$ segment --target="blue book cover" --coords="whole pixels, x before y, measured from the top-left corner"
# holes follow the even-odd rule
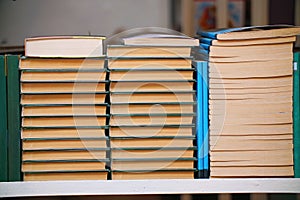
[[[203,44],[211,46],[213,41],[213,39],[209,38],[204,38],[204,37],[200,39],[200,47],[202,43]]]
[[[203,112],[202,110],[203,120],[203,154],[204,178],[208,178],[209,176],[209,155],[208,157],[209,151],[209,130],[208,128],[209,124],[208,120],[209,116],[208,111],[208,88],[209,90],[208,83],[208,62],[202,62],[202,81],[203,79],[202,87],[203,91],[202,93],[203,101],[202,99],[203,107],[202,105]]]
[[[202,94],[203,88],[202,69],[202,62],[196,62],[197,80],[197,115],[196,128],[197,148],[197,168],[199,172],[199,178],[203,178],[204,176],[203,172],[204,168],[203,153],[203,116],[202,114],[203,110],[202,105],[203,107],[203,101],[202,103],[203,98]]]
[[[205,51],[209,52],[210,45],[202,43],[200,43],[200,47],[202,47]]]

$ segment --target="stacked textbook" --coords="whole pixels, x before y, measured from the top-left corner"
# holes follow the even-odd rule
[[[173,179],[177,179],[194,178],[195,167],[194,142],[195,138],[194,131],[194,98],[195,92],[193,88],[194,82],[192,63],[190,55],[191,51],[191,46],[198,45],[198,41],[187,37],[181,37],[177,38],[169,35],[145,35],[131,38],[124,38],[124,45],[111,45],[107,46],[108,66],[110,73],[110,100],[111,104],[110,111],[110,131],[109,131],[111,151],[111,167],[113,180],[122,179],[160,179],[164,178]]]
[[[22,109],[21,113],[22,119],[21,129],[22,141],[22,169],[24,181],[39,180],[76,180],[107,179],[106,162],[107,164],[107,138],[106,134],[107,108],[105,101],[107,95],[106,86],[105,58],[102,52],[102,45],[103,37],[70,37],[62,36],[60,37],[30,38],[25,41],[25,57],[21,58],[19,67],[21,71],[21,103]]]
[[[293,120],[292,116],[293,106],[293,70],[292,66],[293,56],[292,50],[295,39],[295,35],[300,33],[300,28],[287,26],[265,26],[261,27],[249,27],[223,30],[215,32],[201,32],[200,46],[209,54],[209,93],[210,167],[210,174],[211,178],[220,177],[290,177],[294,175],[293,168]]]

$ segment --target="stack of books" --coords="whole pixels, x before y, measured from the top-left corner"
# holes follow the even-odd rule
[[[194,118],[195,114],[194,106],[195,102],[194,79],[194,70],[190,56],[191,50],[191,46],[199,44],[197,40],[180,36],[178,41],[175,36],[163,35],[145,35],[132,38],[128,38],[124,39],[124,45],[111,45],[107,47],[108,65],[110,72],[110,100],[111,104],[110,111],[110,129],[111,161],[112,179],[176,179],[194,178],[195,166],[194,144],[195,138],[194,128],[195,126]],[[170,40],[175,41],[175,43],[170,42]]]
[[[22,126],[21,130],[22,140],[22,169],[24,181],[41,180],[98,180],[107,179],[106,163],[108,162],[106,153],[108,149],[106,132],[107,128],[107,105],[105,101],[107,95],[106,86],[106,78],[105,59],[102,49],[103,37],[62,37],[28,38],[25,42],[25,57],[21,58],[19,67],[21,71],[20,82],[21,86]]]
[[[211,178],[220,177],[289,177],[294,175],[293,168],[293,120],[292,116],[293,106],[293,55],[292,51],[295,35],[300,33],[300,28],[287,26],[265,26],[261,27],[249,27],[223,30],[215,32],[201,32],[201,45],[209,56],[209,81],[210,159],[210,174]]]

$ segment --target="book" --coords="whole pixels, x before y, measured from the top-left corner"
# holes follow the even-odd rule
[[[252,177],[256,177],[260,178],[267,177],[276,177],[274,176],[283,177],[292,177],[293,175],[293,167],[292,165],[290,166],[259,166],[261,167],[253,166],[249,166],[235,167],[237,166],[230,167],[226,166],[225,168],[224,166],[218,167],[211,167],[211,178],[226,178],[229,176],[224,176],[224,174],[231,174],[231,178]]]
[[[146,113],[148,114],[134,114],[136,115],[130,114],[117,114],[111,115],[110,120],[110,125],[114,126],[123,125],[170,125],[175,124],[179,125],[184,124],[192,124],[194,115],[193,113],[186,113],[168,114],[164,113],[160,114],[152,114]]]
[[[20,99],[20,85],[19,68],[18,70],[19,62],[19,56],[15,55],[8,55],[6,58],[7,70],[8,68],[7,77],[7,103],[8,135],[8,164],[9,174],[8,181],[21,181],[21,154],[20,127],[20,103],[19,105]]]
[[[258,45],[265,44],[274,44],[285,43],[294,42],[296,41],[296,37],[294,36],[288,36],[290,37],[271,38],[263,38],[240,40],[219,40],[205,37],[200,39],[200,43],[209,45],[214,46],[238,46],[251,45],[255,45],[260,44]]]
[[[209,67],[207,62],[203,62],[202,65],[202,74],[203,86],[203,90],[202,95],[203,99],[202,104],[203,102],[203,113],[202,111],[203,119],[203,166],[204,170],[203,172],[204,178],[209,178],[209,136],[210,138],[209,131],[209,108],[208,104],[209,94],[209,88],[208,69]]]
[[[24,105],[49,104],[53,104],[51,105],[58,104],[58,105],[65,104],[71,105],[74,104],[90,104],[88,105],[95,104],[101,104],[105,103],[106,93],[94,94],[93,93],[89,94],[75,94],[69,93],[71,94],[31,94],[21,95],[21,104]]]
[[[113,159],[120,159],[124,158],[133,159],[155,159],[160,158],[158,159],[168,158],[166,159],[175,158],[193,158],[194,156],[194,148],[162,148],[164,149],[158,148],[138,148],[140,149],[134,148],[116,148],[111,151]]]
[[[127,92],[134,91],[138,92],[157,91],[161,92],[178,91],[193,91],[193,87],[194,83],[193,81],[174,81],[164,82],[166,81],[161,82],[157,81],[141,82],[134,81],[136,82],[131,81],[125,82],[125,81],[121,83],[119,82],[111,82],[110,87],[110,91],[113,92]]]
[[[165,70],[186,69],[190,69],[192,68],[191,63],[191,57],[185,58],[177,58],[179,57],[171,58],[154,58],[156,57],[129,58],[119,57],[121,58],[112,59],[108,60],[108,68],[112,70],[121,69],[125,69],[130,70],[128,69],[143,70],[151,70],[149,69],[156,70],[154,69],[161,70]]]
[[[1,109],[0,118],[0,182],[4,182],[8,181],[8,160],[7,153],[8,147],[7,118],[7,82],[7,78],[6,69],[7,71],[6,64],[6,57],[2,55],[0,57],[0,111]]]
[[[23,94],[27,94],[27,93],[31,94],[33,93],[37,94],[42,93],[57,93],[55,94],[64,93],[86,93],[90,92],[93,93],[93,92],[97,93],[102,92],[106,92],[106,84],[105,82],[99,83],[91,83],[81,82],[69,83],[49,82],[51,83],[43,82],[38,84],[34,83],[27,82],[27,83],[22,82],[21,85],[21,93]]]
[[[85,160],[102,159],[102,160],[106,159],[106,153],[107,153],[106,149],[100,150],[92,149],[88,150],[84,148],[85,149],[67,149],[55,150],[51,149],[45,150],[37,150],[39,151],[31,150],[27,150],[23,151],[22,156],[22,161],[50,161],[48,160],[54,161],[59,160],[57,161],[66,160]]]
[[[287,25],[266,25],[264,26],[259,26],[241,27],[225,29],[223,29],[215,31],[202,31],[198,33],[203,37],[205,37],[220,40],[238,40],[259,39],[270,38],[285,37],[294,36],[300,33],[300,28],[298,27]]]
[[[50,36],[46,37],[41,37],[25,38],[25,56],[32,57],[96,57],[103,56],[103,40],[106,38],[102,36]]]
[[[145,81],[155,82],[156,81],[165,81],[163,82],[170,81],[178,81],[178,79],[182,81],[182,82],[186,81],[193,80],[193,76],[194,70],[163,70],[158,70],[112,70],[110,73],[110,80],[115,82],[117,81],[121,82],[130,81],[139,81],[145,83]]]
[[[149,104],[143,103],[139,103],[141,104],[135,103],[129,103],[131,104],[126,103],[116,104],[112,104],[110,107],[110,113],[113,114],[130,114],[128,113],[134,114],[138,114],[147,113],[151,114],[152,113],[161,114],[166,113],[170,114],[181,113],[193,113],[194,111],[194,106],[193,102],[180,102],[176,103],[163,103],[157,104],[147,103]]]
[[[291,58],[287,59],[277,60],[270,60],[262,62],[257,61],[249,62],[239,62],[239,64],[238,65],[234,65],[230,62],[220,62],[210,63],[211,68],[209,70],[210,76],[216,81],[215,79],[223,79],[222,81],[223,83],[233,81],[235,81],[231,79],[238,78],[255,78],[259,81],[261,80],[260,77],[268,77],[272,78],[272,77],[276,78],[282,76],[289,75],[292,73],[292,69],[288,68],[284,68],[280,67],[283,66],[291,62]],[[247,68],[248,73],[243,73],[243,70],[246,70]],[[251,70],[254,68],[255,66],[255,70]],[[273,79],[274,82],[277,79]]]
[[[106,142],[106,138],[31,138],[29,139],[23,139],[22,142],[23,150],[43,150],[52,149],[52,150],[65,148],[66,149],[74,149],[95,148],[106,148],[107,146]]]
[[[34,171],[35,172],[53,171],[53,172],[57,171],[66,170],[72,170],[76,171],[87,170],[103,170],[105,169],[105,165],[106,163],[104,159],[103,161],[97,160],[83,160],[85,161],[79,160],[69,160],[63,161],[65,160],[56,161],[52,161],[51,159],[51,162],[47,161],[23,161],[22,168],[23,173]]]
[[[188,126],[182,126],[184,125],[178,126],[179,125],[175,126],[126,126],[111,126],[110,129],[110,136],[115,137],[138,137],[165,136],[192,136],[193,134],[193,129],[194,127],[192,125]]]
[[[107,180],[107,176],[108,172],[99,170],[100,171],[72,171],[52,172],[30,172],[24,173],[24,181],[50,181],[69,180]]]
[[[260,166],[270,166],[278,164],[278,163],[282,165],[293,165],[293,157],[290,149],[285,149],[287,150],[260,150],[242,151],[238,152],[234,151],[221,152],[221,151],[217,152],[217,150],[210,158],[211,161],[210,165],[213,166],[225,167],[228,166],[251,166],[255,165]],[[229,160],[232,160],[229,165],[225,162]],[[252,157],[252,159],[245,159],[245,157]],[[288,156],[285,155],[290,155]]]
[[[199,44],[199,40],[189,37],[185,35],[180,35],[162,34],[144,34],[140,35],[137,35],[129,37],[122,38],[124,45],[132,45],[136,46],[141,45],[162,46],[198,46]]]
[[[295,52],[297,53],[294,53],[294,63],[293,67],[294,71],[293,76],[293,118],[294,125],[293,123],[294,142],[293,144],[294,146],[294,174],[295,178],[299,178],[300,176],[300,155],[299,151],[300,145],[300,121],[299,116],[300,112],[299,99],[299,92],[300,94],[299,88],[300,80],[299,78],[300,54],[299,52]]]
[[[94,71],[69,71],[55,70],[51,71],[43,70],[22,70],[21,75],[21,82],[51,82],[93,82],[91,83],[98,82],[105,82],[106,75],[106,71],[92,72]]]
[[[74,127],[79,126],[77,127],[83,126],[87,127],[92,126],[96,127],[99,126],[105,126],[106,124],[106,116],[67,116],[69,117],[63,116],[56,116],[46,117],[42,116],[44,117],[23,117],[22,120],[22,127],[26,128],[27,127]]]
[[[209,61],[214,62],[245,62],[255,60],[255,61],[278,60],[282,60],[282,58],[291,59],[292,59],[292,54],[291,52],[293,45],[292,43],[284,43],[280,44],[257,45],[241,46],[228,47],[214,46],[208,46],[210,58],[209,57]],[[204,46],[206,45],[201,45]]]
[[[162,171],[156,170],[158,171],[113,171],[112,174],[112,180],[131,180],[150,179],[193,179],[194,177],[194,171],[192,170],[166,170]]]
[[[87,57],[81,58],[76,57],[74,58],[67,58],[63,57],[59,58],[55,58],[47,57],[43,58],[21,57],[20,64],[19,68],[22,70],[29,69],[51,70],[73,70],[77,71],[78,70],[82,71],[87,70],[99,70],[104,69],[105,64],[105,59],[104,57],[86,58]]]
[[[188,92],[184,91],[185,92],[179,91],[173,91],[171,92],[151,92],[145,93],[141,92],[141,93],[136,92],[132,93],[123,92],[115,92],[110,94],[111,102],[118,103],[124,103],[128,102],[137,103],[147,103],[151,102],[155,103],[166,102],[193,102],[194,100],[194,92],[192,91]]]
[[[60,116],[75,116],[73,115],[80,116],[93,116],[106,115],[106,110],[107,106],[106,104],[98,105],[68,105],[54,105],[56,106],[46,104],[44,105],[25,105],[22,107],[22,111],[21,116],[24,117],[38,117],[45,116],[43,117]]]
[[[75,128],[70,128],[58,129],[44,128],[22,129],[21,134],[21,138],[60,138],[58,137],[67,138],[88,138],[105,137],[105,129],[89,128],[84,128],[80,129],[79,127]]]
[[[115,137],[111,138],[111,147],[114,148],[133,148],[154,147],[158,147],[162,148],[171,147],[184,147],[186,148],[193,147],[193,142],[194,138],[192,137],[185,136],[179,137],[181,136],[171,137],[167,137],[161,136],[163,137],[136,138],[132,137]]]
[[[193,169],[194,161],[191,157],[191,159],[187,158],[175,159],[177,158],[169,159],[165,158],[159,159],[148,159],[142,158],[144,159],[116,159],[112,160],[112,170],[120,170],[124,171],[129,170],[149,170],[170,169]]]
[[[203,107],[204,103],[203,94],[203,87],[204,81],[202,71],[203,66],[203,62],[195,61],[194,65],[196,66],[197,80],[196,90],[197,104],[197,112],[196,125],[197,123],[196,129],[197,149],[197,165],[198,175],[196,175],[200,178],[204,178],[204,150],[203,146],[204,140],[204,124]]]
[[[120,58],[118,57],[127,58],[143,58],[147,57],[164,58],[189,58],[191,55],[191,47],[179,46],[178,47],[172,46],[160,46],[162,47],[154,46],[134,46],[114,45],[108,45],[107,48],[107,56],[110,58]]]

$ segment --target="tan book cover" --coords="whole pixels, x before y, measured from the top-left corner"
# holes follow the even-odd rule
[[[69,180],[107,180],[107,172],[52,172],[50,173],[24,173],[23,179],[25,180],[23,181],[50,181]]]
[[[110,87],[110,91],[113,92],[129,92],[133,91],[140,92],[154,91],[165,92],[170,92],[175,91],[173,92],[180,91],[192,91],[193,89],[194,82],[186,81],[182,81],[178,82],[174,81],[166,82],[148,81],[150,82],[111,82]]]
[[[21,104],[31,104],[29,105],[36,104],[101,104],[105,102],[105,100],[106,94],[42,94],[24,95],[25,94],[21,95]]]
[[[109,59],[108,64],[108,68],[111,69],[162,69],[179,69],[188,68],[186,69],[192,68],[191,59],[173,59],[163,58],[149,59],[143,58],[145,59]]]
[[[110,74],[110,80],[113,81],[154,81],[183,80],[192,80],[194,71],[192,70],[182,70],[178,71],[174,70],[163,70],[165,71],[159,70],[131,70],[127,71],[111,71]]]
[[[71,170],[76,171],[76,170],[80,171],[85,170],[103,170],[105,169],[105,165],[106,163],[102,161],[96,161],[90,162],[92,161],[78,162],[75,161],[71,162],[52,162],[54,161],[49,162],[45,161],[46,162],[23,162],[22,165],[22,172],[33,172],[31,171],[37,172],[54,171]]]
[[[76,82],[76,81],[80,82],[84,81],[89,82],[96,82],[105,81],[106,77],[106,73],[105,71],[101,72],[97,72],[79,71],[31,71],[27,70],[29,71],[22,71],[20,81],[23,82],[44,82],[42,81],[49,82],[68,82],[68,81],[72,82]]]
[[[110,95],[112,104],[113,103],[129,103],[127,102],[136,103],[148,103],[152,102],[156,103],[163,102],[193,102],[194,100],[194,95],[195,95],[192,91],[188,93],[113,93]]]
[[[26,58],[20,60],[19,68],[22,70],[27,69],[75,69],[79,70],[92,69],[103,69],[105,60],[103,59],[95,59],[81,58],[83,59],[78,58],[74,59],[62,58]]]
[[[194,177],[194,171],[153,171],[149,172],[112,172],[112,180],[132,180],[151,179],[193,179]]]
[[[106,117],[78,117],[74,116],[76,117],[39,117],[23,118],[22,121],[22,126],[25,127],[66,127],[73,126],[71,127],[79,126],[77,127],[84,126],[105,126],[106,124]]]
[[[193,159],[187,160],[165,160],[153,161],[155,160],[149,161],[144,160],[140,161],[120,161],[112,159],[112,170],[123,170],[121,171],[130,170],[152,170],[171,169],[193,169],[194,167],[194,161]]]
[[[78,139],[74,140],[68,139],[59,139],[53,140],[55,139],[50,140],[44,139],[46,140],[23,140],[22,142],[23,146],[23,150],[38,150],[57,149],[75,149],[94,148],[105,148],[107,147],[106,140],[102,139],[92,139],[86,140]]]
[[[78,82],[72,83],[23,83],[25,82],[21,83],[21,93],[25,94],[28,93],[79,93],[88,93],[86,92],[95,93],[104,92],[106,91],[105,87],[107,83],[82,83]]]
[[[173,104],[161,104],[157,103],[149,104],[112,104],[110,107],[110,113],[113,114],[132,114],[153,113],[162,113],[160,114],[166,113],[164,114],[171,113],[193,113],[194,111],[194,106],[196,106],[192,103],[187,103],[189,104],[177,102],[179,103]]]
[[[37,160],[41,161],[42,160],[50,160],[54,161],[55,160],[80,160],[99,159],[106,159],[106,151],[104,150],[87,150],[83,149],[81,150],[72,150],[66,151],[68,150],[53,151],[47,150],[43,151],[37,150],[39,151],[23,151],[22,156],[22,161],[28,161],[28,160],[32,161]]]
[[[83,116],[81,115],[90,116],[105,115],[106,113],[107,105],[69,105],[63,106],[65,105],[59,106],[52,106],[48,105],[50,106],[23,106],[22,109],[22,114],[21,114],[23,117],[38,116]]]
[[[22,129],[21,131],[21,135],[22,139],[31,138],[79,138],[98,137],[104,137],[105,135],[105,129],[101,128],[88,128],[80,129],[78,126],[77,128],[73,128],[55,129],[44,128],[42,129]]]
[[[149,136],[147,137],[154,136],[192,136],[193,134],[193,128],[192,126],[188,127],[182,126],[174,127],[170,127],[164,126],[166,127],[158,126],[140,127],[138,126],[134,127],[123,126],[119,127],[110,127],[110,135],[114,137],[132,137]]]

